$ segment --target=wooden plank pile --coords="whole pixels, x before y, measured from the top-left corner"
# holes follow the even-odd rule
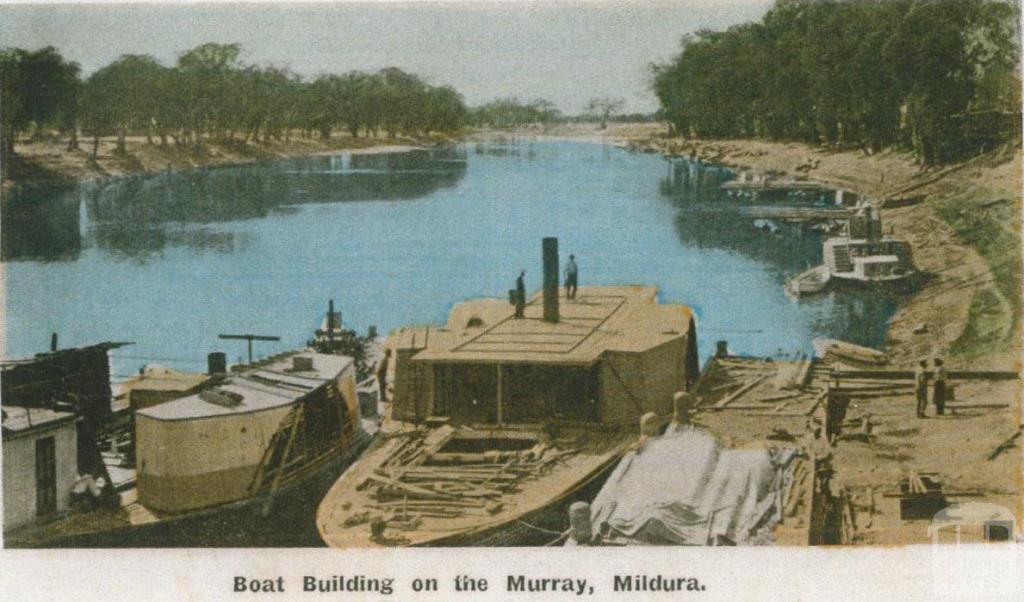
[[[823,372],[818,363],[804,356],[795,361],[776,360],[728,356],[713,358],[697,394],[705,400],[705,408],[717,411],[726,410],[748,411],[746,415],[783,417],[802,416],[809,414],[816,406],[824,385],[822,376],[828,373],[827,369]]]
[[[445,437],[424,437],[422,430],[407,434],[389,458],[358,487],[368,491],[373,502],[367,505],[368,509],[387,515],[388,526],[400,529],[416,529],[423,518],[457,519],[461,517],[494,515],[504,509],[502,498],[507,494],[515,492],[522,481],[545,475],[576,453],[577,449],[559,449],[547,443],[538,442],[531,448],[518,451],[490,451],[466,453],[448,453],[439,451],[450,438],[452,431],[448,429]]]

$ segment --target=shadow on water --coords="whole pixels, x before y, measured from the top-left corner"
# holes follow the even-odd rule
[[[81,255],[83,244],[80,228],[80,204],[76,184],[64,184],[60,186],[17,188],[5,196],[1,207],[0,234],[2,262],[31,260],[47,262],[74,261]]]
[[[130,176],[104,182],[46,188],[16,189],[3,207],[3,261],[70,261],[78,258],[83,248],[93,244],[117,257],[143,260],[175,246],[200,251],[230,254],[249,242],[241,235],[200,226],[261,218],[294,212],[296,204],[319,203],[412,200],[457,184],[466,172],[465,154],[455,149],[433,149],[398,153],[316,156],[279,160],[274,162]],[[80,205],[87,209],[82,224]]]

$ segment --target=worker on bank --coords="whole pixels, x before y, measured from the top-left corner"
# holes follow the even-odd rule
[[[379,401],[386,404],[387,398],[386,394],[387,388],[387,374],[391,352],[391,349],[386,349],[384,356],[379,363],[376,370],[376,378],[378,382],[379,394]]]
[[[842,433],[842,425],[847,413],[850,402],[850,398],[846,395],[837,394],[830,391],[827,395],[826,410],[826,437],[829,445],[834,447]]]
[[[523,318],[524,314],[526,299],[525,285],[524,280],[525,274],[525,270],[522,270],[516,280],[515,309],[515,318]]]
[[[942,358],[936,358],[933,363],[935,367],[933,373],[933,402],[936,408],[936,415],[944,415],[946,392],[946,372]]]
[[[927,383],[928,379],[927,368],[927,360],[921,360],[915,369],[914,374],[914,385],[916,400],[916,413],[918,418],[926,418],[925,412],[927,407]]]
[[[578,268],[575,260],[574,255],[570,254],[565,270],[565,286],[567,299],[574,300],[577,292],[578,278]]]

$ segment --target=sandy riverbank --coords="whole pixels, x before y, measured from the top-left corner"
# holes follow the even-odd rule
[[[739,169],[788,173],[880,199],[901,196],[921,196],[920,203],[882,211],[884,228],[913,243],[915,264],[932,278],[911,298],[901,306],[889,325],[886,348],[899,364],[943,354],[958,366],[1020,367],[1020,316],[1021,150],[1017,148],[1000,149],[961,164],[924,170],[909,153],[887,151],[868,156],[858,149],[834,149],[797,143],[780,143],[755,140],[687,140],[669,137],[663,124],[612,124],[604,131],[583,123],[515,133],[543,138],[565,138],[614,144],[644,151],[679,156],[690,156]]]
[[[239,164],[285,157],[347,153],[375,153],[400,152],[452,142],[449,138],[438,136],[406,137],[353,137],[336,133],[328,140],[292,138],[288,141],[244,142],[239,140],[226,142],[205,141],[201,149],[149,143],[144,137],[129,137],[126,141],[126,153],[115,153],[115,139],[109,138],[101,139],[96,159],[91,156],[92,140],[82,140],[80,150],[66,151],[66,142],[57,139],[23,140],[16,145],[16,156],[1,166],[5,173],[4,189],[17,185],[29,185],[119,177],[130,174],[178,170],[209,166]]]

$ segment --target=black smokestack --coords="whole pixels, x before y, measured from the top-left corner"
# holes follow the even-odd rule
[[[226,354],[222,352],[213,352],[208,354],[208,374],[212,375],[223,374],[227,373],[227,361]]]
[[[554,237],[547,237],[542,240],[543,256],[543,321],[554,323],[559,322],[559,296],[558,292],[559,272],[558,239]]]

